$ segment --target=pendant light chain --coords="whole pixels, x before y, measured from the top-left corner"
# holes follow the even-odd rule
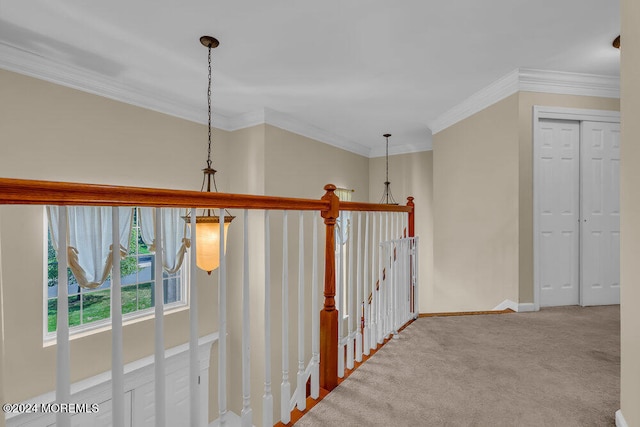
[[[208,103],[208,147],[207,164],[207,168],[211,168],[212,161],[211,160],[212,131],[212,118],[211,99],[212,91],[211,93],[212,80],[212,76],[211,45],[209,45],[208,50],[208,89],[207,93]]]
[[[386,181],[384,182],[389,182],[388,172],[389,168],[389,156],[388,141],[388,137],[386,137]],[[388,200],[387,201],[388,203]]]
[[[381,199],[379,203],[382,204],[396,205],[398,204],[393,197],[391,193],[389,177],[389,138],[392,134],[385,134],[383,135],[386,139],[386,179],[384,183],[384,191]]]

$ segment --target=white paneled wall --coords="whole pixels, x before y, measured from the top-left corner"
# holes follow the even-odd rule
[[[153,355],[125,365],[124,386],[126,391],[124,396],[125,426],[142,426],[155,427],[154,380],[154,364]],[[188,373],[189,367],[188,344],[165,350],[165,357],[167,396],[166,414],[167,426],[183,426],[189,418],[189,390]],[[99,412],[77,414],[71,415],[71,426],[107,427],[112,425],[111,376],[110,372],[106,372],[71,385],[71,402],[82,404],[99,403]],[[200,373],[200,413],[201,425],[207,425],[209,363],[212,344],[218,339],[218,333],[200,338],[198,350]],[[55,425],[57,417],[52,413],[37,412],[17,415],[7,414],[7,426],[44,427]],[[23,402],[32,404],[49,403],[54,402],[54,393],[48,393]]]

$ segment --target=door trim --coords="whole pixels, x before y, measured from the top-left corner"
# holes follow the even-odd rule
[[[539,169],[538,155],[540,139],[539,130],[539,121],[542,119],[550,119],[569,120],[581,122],[586,121],[601,122],[620,123],[620,112],[608,110],[597,110],[534,105],[532,125],[533,129],[533,181],[532,185],[533,189],[533,259],[534,311],[540,310],[540,286],[538,274],[539,262],[539,226],[538,217],[536,214],[539,203],[539,197],[536,186],[539,177],[538,167]],[[582,301],[582,289],[580,289],[580,301]]]

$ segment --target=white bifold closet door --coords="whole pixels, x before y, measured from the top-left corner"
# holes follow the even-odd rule
[[[581,271],[582,292],[580,305],[620,304],[620,200],[619,189],[620,163],[620,126],[616,123],[592,122],[581,122],[581,187],[582,192],[581,235],[582,256]]]
[[[580,121],[540,120],[539,145],[539,169],[537,187],[539,194],[538,215],[539,249],[538,273],[540,288],[540,306],[578,305],[580,296],[579,264],[580,244],[579,227],[580,203]]]
[[[538,223],[538,278],[540,293],[540,306],[618,304],[619,298],[619,123],[554,120],[540,120],[539,125],[537,189],[538,195],[537,219]]]

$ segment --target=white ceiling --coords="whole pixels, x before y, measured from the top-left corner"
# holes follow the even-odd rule
[[[80,0],[0,0],[0,67],[30,73],[24,63],[31,63],[30,74],[206,123],[207,50],[197,40],[205,33],[219,38],[221,45],[213,51],[214,67],[213,106],[217,124],[240,122],[273,114],[305,124],[355,152],[372,155],[383,154],[384,142],[383,133],[390,132],[390,151],[413,151],[431,147],[430,124],[473,94],[517,68],[526,68],[614,76],[619,75],[619,53],[610,43],[619,32],[619,6],[617,1],[592,0],[456,0],[442,1],[406,0],[393,2],[380,0],[246,0],[230,1],[114,0],[99,2]]]

